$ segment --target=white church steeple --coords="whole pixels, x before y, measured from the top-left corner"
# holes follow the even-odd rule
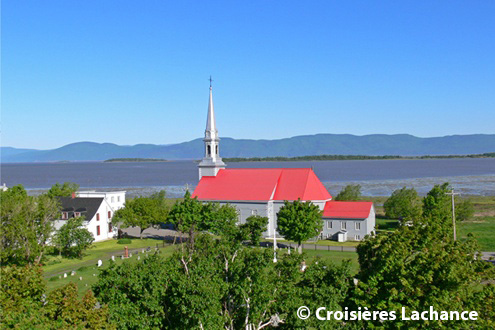
[[[212,80],[210,75],[210,89],[208,109],[207,119],[204,142],[205,148],[205,155],[204,157],[198,166],[199,168],[199,179],[201,180],[202,176],[216,176],[219,170],[225,168],[225,165],[219,155],[219,142],[218,131],[216,127],[213,102],[212,91]]]

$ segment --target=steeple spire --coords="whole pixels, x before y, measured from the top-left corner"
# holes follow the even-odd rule
[[[206,128],[206,132],[210,132],[210,134],[213,138],[213,136],[217,136],[218,132],[216,128],[215,116],[214,111],[214,110],[212,91],[211,81],[212,83],[211,76],[210,77],[210,90],[209,99],[208,110]]]
[[[225,165],[219,155],[219,141],[218,132],[216,126],[213,102],[212,89],[212,80],[210,75],[209,100],[207,118],[205,133],[205,138],[203,139],[205,146],[205,155],[203,159],[198,166],[199,168],[199,180],[203,176],[216,176],[219,170],[225,168]]]

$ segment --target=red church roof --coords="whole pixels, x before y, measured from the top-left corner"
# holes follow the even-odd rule
[[[328,201],[325,205],[323,213],[323,218],[343,218],[360,219],[364,219],[368,217],[371,211],[373,204],[372,202],[346,201]]]
[[[331,196],[315,174],[310,168],[275,168],[273,169],[221,169],[216,176],[206,176],[202,177],[192,196],[202,200],[251,201],[255,200],[259,201],[278,200],[296,200],[299,198],[304,201],[309,200],[330,200]]]

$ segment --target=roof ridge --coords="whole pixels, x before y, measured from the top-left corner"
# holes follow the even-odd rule
[[[305,196],[306,194],[308,184],[309,180],[309,177],[311,170],[310,168],[307,172],[306,177],[305,183],[304,187],[303,192],[302,200],[306,200]]]

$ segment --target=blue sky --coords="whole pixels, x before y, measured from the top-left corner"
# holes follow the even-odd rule
[[[458,134],[495,133],[495,1],[152,1],[96,0],[74,1],[41,1],[3,0],[2,5],[2,146],[48,149],[79,141],[109,142],[120,144],[154,143],[166,144],[186,141],[203,136],[208,99],[208,76],[213,75],[215,109],[220,135],[236,138],[270,139],[317,133],[388,134],[406,133],[424,137]]]

